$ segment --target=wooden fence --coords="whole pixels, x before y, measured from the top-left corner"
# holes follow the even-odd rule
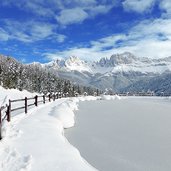
[[[24,111],[27,115],[28,109],[28,107],[33,106],[39,106],[37,105],[41,103],[45,104],[48,100],[50,102],[51,100],[56,101],[54,100],[62,97],[58,95],[60,94],[54,94],[52,95],[48,94],[50,95],[46,96],[45,95],[32,97],[30,98],[26,97],[22,99],[9,100],[8,104],[4,105],[6,106],[1,106],[0,109],[0,140],[1,140],[3,136],[2,135],[2,125],[5,120],[7,120],[9,123],[11,120],[11,113],[18,110],[24,109]],[[16,107],[14,108],[12,104],[16,103],[17,102],[24,102],[24,105],[22,106]],[[31,103],[28,102],[31,101]]]

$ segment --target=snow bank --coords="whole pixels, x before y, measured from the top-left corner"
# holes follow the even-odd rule
[[[81,96],[83,97],[78,97],[78,100],[82,101],[86,101],[97,100],[101,97],[98,96]]]
[[[75,121],[74,120],[74,111],[73,113],[76,104],[74,103],[72,104],[68,102],[64,103],[63,103],[58,106],[58,109],[57,107],[54,113],[52,113],[52,116],[56,117],[59,121],[60,120],[63,126],[63,128],[68,128],[74,126]]]
[[[38,94],[36,93],[31,93],[25,90],[21,91],[20,91],[16,89],[6,89],[1,86],[0,87],[0,96],[1,94],[0,99],[0,105],[4,104],[4,100],[5,98],[8,100],[11,99],[18,99],[28,97],[34,97],[34,96]],[[7,98],[5,97],[7,97],[9,98]]]
[[[121,97],[117,95],[112,95],[114,96],[110,95],[101,95],[101,100],[120,100],[121,98]]]
[[[86,97],[71,98],[64,102],[58,105],[58,109],[57,107],[54,112],[50,114],[53,116],[58,119],[62,124],[64,129],[65,128],[69,128],[74,126],[75,122],[74,117],[75,117],[74,115],[74,111],[77,110],[78,110],[78,102],[80,101],[84,101],[97,100],[98,98],[99,97],[89,96],[84,96]]]
[[[9,102],[10,97],[7,95],[2,102],[1,104],[0,102],[0,106],[6,106]]]

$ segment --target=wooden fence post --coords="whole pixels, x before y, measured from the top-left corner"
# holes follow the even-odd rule
[[[56,98],[54,93],[53,96],[53,101],[55,101],[55,97]]]
[[[35,106],[38,106],[38,96],[36,94],[35,99]]]
[[[58,100],[58,93],[56,95]]]
[[[45,105],[45,95],[43,95],[43,102]]]
[[[7,121],[10,122],[11,120],[11,100],[9,100],[9,105],[7,107],[7,113],[6,111],[7,117]]]
[[[2,120],[1,111],[1,107],[0,109],[0,141],[2,138]]]
[[[25,97],[25,113],[27,113],[27,97]]]
[[[51,95],[49,93],[49,103],[51,100]]]

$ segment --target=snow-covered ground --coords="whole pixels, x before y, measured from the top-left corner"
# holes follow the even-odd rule
[[[9,103],[9,99],[12,100],[21,99],[25,99],[23,98],[28,97],[32,98],[36,96],[34,95],[41,95],[36,93],[31,93],[25,90],[21,91],[20,91],[16,89],[6,89],[0,86],[0,106],[4,106]],[[25,102],[23,101],[19,101],[21,102],[16,102],[11,104],[13,109],[16,108],[21,107],[25,105]],[[21,114],[19,113],[24,112],[24,109],[19,110],[21,111],[13,112],[12,115]],[[28,105],[31,104],[32,104],[36,101],[34,100],[28,100]],[[34,107],[30,106],[32,107],[28,107],[29,109]]]
[[[80,155],[78,150],[68,143],[68,142],[64,136],[64,128],[68,128],[74,126],[74,115],[73,111],[77,109],[77,103],[81,100],[94,100],[98,98],[92,97],[87,97],[83,98],[79,98],[72,98],[60,99],[50,103],[39,105],[39,107],[29,110],[28,114],[21,113],[17,115],[13,115],[10,123],[5,122],[3,125],[3,138],[0,142],[0,171],[52,171],[56,170],[61,171],[92,171],[97,170],[89,165]],[[6,90],[2,88],[0,90],[0,94],[6,95],[6,92],[9,92],[11,98],[13,99],[20,95],[24,97],[27,95],[31,95],[24,92],[18,92],[17,96],[16,95],[17,90]]]
[[[20,91],[16,89],[6,89],[0,86],[0,106],[2,106],[4,102],[5,99],[21,99],[27,97],[33,97],[38,94],[34,93],[31,93],[25,90],[21,91]]]
[[[102,98],[108,100],[101,100],[90,102],[79,102],[79,110],[75,112],[76,118],[76,126],[65,131],[65,135],[70,143],[74,145],[80,152],[83,157],[92,165],[101,171],[171,171],[171,102],[168,98],[154,97],[135,97],[121,98],[115,97],[112,101],[110,96],[105,96]]]
[[[101,100],[97,100],[99,97],[85,97],[58,99],[54,102],[43,104],[29,110],[28,114],[20,113],[12,116],[10,123],[5,122],[3,125],[3,138],[0,142],[0,171],[86,171],[105,170],[140,171],[144,170],[157,171],[159,170],[170,171],[171,167],[171,161],[170,157],[171,151],[171,128],[170,124],[171,116],[169,112],[171,109],[171,103],[168,99],[154,98],[121,98],[118,96],[102,96]],[[1,95],[0,104],[2,104],[6,95],[10,95],[11,100],[25,97],[33,97],[36,95],[25,91],[20,93],[18,90],[6,90],[0,87],[0,93]],[[67,136],[74,146],[72,146],[64,136],[64,131],[67,132]],[[80,108],[75,118],[74,113]],[[77,149],[81,150],[81,155]],[[65,130],[66,127],[70,129]],[[92,102],[88,101],[96,100]]]

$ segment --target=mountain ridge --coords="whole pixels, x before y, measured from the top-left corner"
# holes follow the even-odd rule
[[[70,56],[69,58],[60,60],[58,59],[45,64],[42,64],[46,67],[58,70],[69,71],[89,72],[93,74],[98,73],[104,74],[105,73],[109,73],[126,72],[131,71],[149,73],[149,72],[158,73],[162,73],[168,70],[171,71],[171,57],[161,58],[157,59],[153,59],[145,57],[138,57],[128,52],[124,52],[126,53],[112,55],[110,58],[102,58],[98,61],[88,61],[82,60],[76,56]]]
[[[109,89],[115,92],[125,92],[129,90],[133,91],[135,90],[139,91],[143,90],[143,86],[141,85],[148,84],[147,80],[153,80],[157,83],[158,77],[162,75],[165,77],[166,73],[171,73],[171,57],[162,58],[156,59],[145,57],[138,57],[129,52],[124,52],[126,53],[112,55],[110,58],[102,58],[97,61],[88,61],[82,60],[76,56],[70,56],[69,58],[60,60],[53,61],[44,65],[44,67],[49,69],[56,73],[59,77],[71,80],[72,82],[82,84],[87,86],[91,86],[96,87],[103,90]],[[149,88],[153,92],[152,83],[149,81]],[[140,85],[141,90],[137,88],[137,85]],[[146,90],[148,89],[148,85],[146,85],[146,88],[144,88]],[[134,90],[134,84],[136,88]]]

